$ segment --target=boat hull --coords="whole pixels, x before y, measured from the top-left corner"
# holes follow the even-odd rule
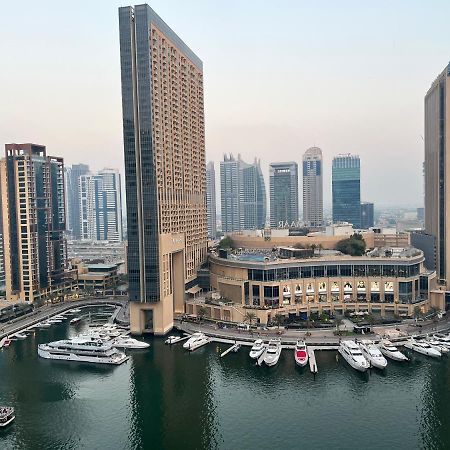
[[[363,366],[355,363],[352,359],[346,357],[348,356],[339,348],[338,351],[340,354],[351,367],[360,372],[366,372],[368,368],[368,367]]]
[[[13,416],[9,418],[6,422],[0,423],[0,427],[5,427],[12,423],[14,421],[15,417],[15,415],[13,415]]]
[[[73,353],[61,354],[56,354],[44,349],[38,347],[38,355],[43,358],[46,359],[62,360],[66,361],[83,362],[100,364],[119,365],[126,361],[129,357],[124,354],[121,354],[116,357],[105,357],[101,358],[93,356],[78,355]]]
[[[400,362],[407,361],[408,359],[407,357],[400,352],[398,352],[398,354],[388,351],[382,348],[380,348],[381,353],[386,357],[391,359],[392,360]]]

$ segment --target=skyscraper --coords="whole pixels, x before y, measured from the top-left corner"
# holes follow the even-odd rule
[[[241,159],[239,154],[237,161],[231,154],[224,156],[224,160],[220,164],[221,188],[221,211],[222,229],[224,233],[228,233],[245,229],[260,229],[265,226],[266,218],[266,196],[264,179],[259,161],[255,160],[253,164],[246,163]]]
[[[66,204],[67,208],[67,229],[70,235],[74,239],[81,239],[80,207],[79,180],[81,176],[89,174],[89,166],[85,164],[75,164],[70,167],[67,167],[65,175]]]
[[[312,147],[307,149],[303,156],[303,220],[306,226],[317,227],[323,226],[323,181],[322,152],[320,148],[316,147]]]
[[[450,209],[450,183],[448,182],[450,174],[449,164],[450,160],[450,142],[447,138],[447,131],[450,115],[450,63],[432,84],[425,97],[425,161],[424,165],[425,183],[425,229],[427,234],[434,236],[436,244],[436,269],[438,278],[450,289],[450,244],[447,231],[450,224],[448,216]]]
[[[269,168],[270,198],[270,227],[277,227],[282,223],[291,223],[299,219],[298,208],[298,164],[294,162],[280,163],[271,163]]]
[[[207,211],[208,237],[211,239],[215,239],[217,234],[216,211],[216,201],[215,170],[213,162],[208,162],[206,170],[207,193],[206,195]]]
[[[66,253],[64,237],[65,223],[64,180],[64,170],[62,158],[47,156],[45,146],[33,144],[6,144],[6,158],[0,162],[2,204],[3,202],[3,219],[5,271],[7,300],[18,301],[40,302],[48,293],[57,291],[63,280],[64,270],[66,266]]]
[[[79,179],[81,239],[96,240],[106,240],[114,242],[118,242],[122,240],[122,213],[121,190],[120,174],[117,170],[111,169],[105,169],[94,175],[83,175]]]
[[[183,313],[185,289],[196,284],[197,270],[206,258],[207,244],[206,179],[204,128],[203,69],[201,61],[160,17],[146,4],[119,8],[120,43],[125,174],[127,202],[128,248],[127,257],[128,267],[131,329],[133,333],[150,332],[163,335],[173,327],[173,313]]]
[[[360,190],[360,159],[358,155],[345,154],[334,157],[332,165],[332,191],[333,213],[333,222],[349,222],[356,228],[361,228],[361,213]]]
[[[366,202],[362,202],[361,205],[361,228],[364,229],[370,229],[368,228],[374,227],[374,204],[372,203]]]

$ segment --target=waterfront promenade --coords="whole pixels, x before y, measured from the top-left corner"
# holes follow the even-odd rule
[[[43,306],[34,310],[33,312],[17,318],[7,323],[0,324],[0,339],[6,336],[13,334],[51,317],[72,309],[76,308],[92,306],[113,305],[119,306],[120,308],[116,315],[116,321],[122,324],[126,324],[129,323],[128,300],[123,298],[97,297],[98,298],[93,298],[69,301]]]

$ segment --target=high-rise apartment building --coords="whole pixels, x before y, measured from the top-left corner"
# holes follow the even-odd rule
[[[33,144],[6,144],[6,157],[0,162],[1,184],[1,192],[3,207],[4,255],[5,263],[6,293],[8,300],[38,302],[48,294],[57,290],[64,280],[64,272],[66,265],[66,251],[64,237],[65,225],[64,168],[62,158],[47,156],[45,146]]]
[[[424,165],[425,183],[425,229],[427,234],[434,236],[436,244],[436,268],[438,279],[450,289],[450,243],[448,230],[450,225],[450,183],[448,182],[450,174],[450,141],[447,137],[447,129],[450,129],[450,63],[432,84],[425,97],[425,161]]]
[[[269,168],[270,198],[270,227],[284,226],[286,223],[291,224],[299,219],[298,205],[299,201],[298,194],[298,165],[294,162],[289,162],[271,163]]]
[[[79,178],[79,193],[81,233],[81,239],[86,240],[107,240],[113,242],[120,242],[122,239],[122,211],[120,174],[117,170],[111,169],[105,169],[94,175],[84,175]]]
[[[362,202],[361,205],[361,228],[364,229],[370,229],[368,228],[374,227],[374,204],[372,203],[366,202]]]
[[[196,286],[197,271],[206,258],[207,245],[206,184],[203,73],[202,62],[175,33],[149,6],[145,5],[119,7],[120,45],[125,173],[127,204],[128,249],[127,253],[131,331],[135,333],[148,332],[163,334],[172,329],[174,313],[183,313],[185,289]]]
[[[323,226],[323,169],[322,152],[320,148],[316,147],[312,147],[307,149],[303,156],[303,220],[306,226],[315,227],[319,227]]]
[[[70,236],[74,239],[81,239],[80,204],[79,182],[80,176],[87,175],[90,173],[88,164],[75,164],[70,167],[68,166],[65,173],[66,210],[66,216],[67,230]]]
[[[353,224],[354,228],[361,228],[361,212],[360,189],[360,159],[358,155],[345,154],[334,157],[332,165],[332,188],[333,222],[348,222]]]
[[[266,202],[266,195],[264,179],[259,161],[255,160],[253,164],[245,163],[239,156],[237,160],[231,155],[224,155],[224,160],[220,164],[221,190],[221,209],[222,231],[228,233],[245,229],[261,229],[265,227],[267,209]]]
[[[216,183],[214,163],[209,161],[206,168],[206,179],[207,187],[206,194],[207,212],[208,234],[209,239],[215,239],[217,235],[216,207],[216,188],[215,183]]]

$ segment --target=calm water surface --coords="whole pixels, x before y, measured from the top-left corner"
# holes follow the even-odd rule
[[[276,368],[254,367],[245,348],[220,360],[217,354],[227,346],[212,344],[191,354],[185,353],[180,344],[168,348],[160,338],[150,339],[151,349],[144,351],[133,351],[128,362],[118,367],[107,367],[59,361],[44,360],[37,357],[37,344],[65,337],[76,332],[65,323],[41,331],[0,351],[0,404],[10,404],[16,407],[16,422],[7,429],[0,431],[0,449],[298,449],[450,449],[450,358],[446,357],[439,361],[416,355],[409,364],[390,362],[385,373],[360,374],[348,367],[344,361],[336,361],[336,352],[316,353],[320,372],[314,381],[309,371],[296,368],[291,353],[285,350]],[[77,328],[78,333],[86,327],[82,325]]]

